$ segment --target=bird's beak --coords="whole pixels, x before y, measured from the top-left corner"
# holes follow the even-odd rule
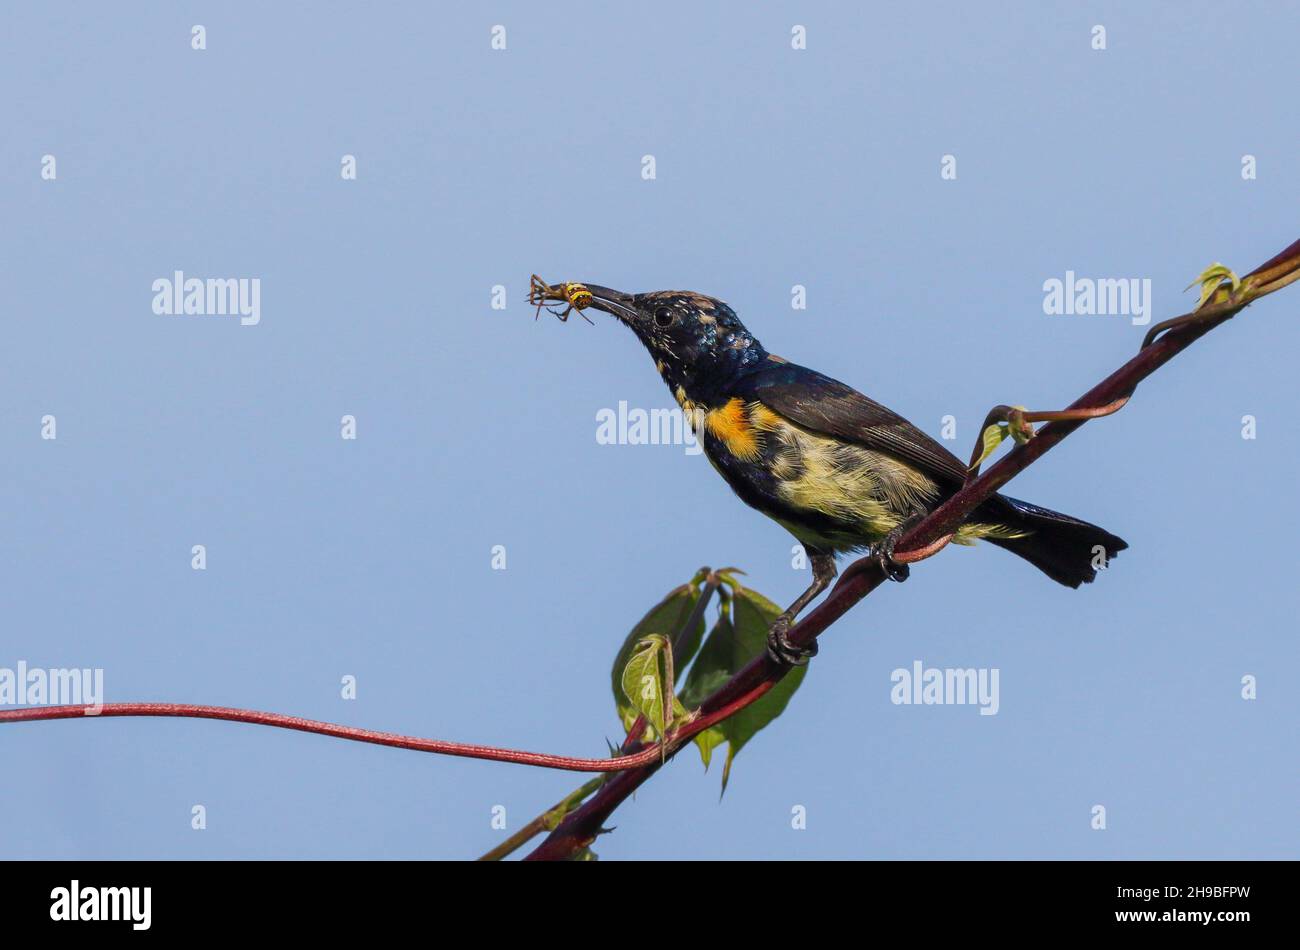
[[[637,317],[638,313],[634,305],[632,296],[613,289],[597,285],[584,283],[583,286],[592,294],[591,307],[613,315],[626,322],[634,321]]]

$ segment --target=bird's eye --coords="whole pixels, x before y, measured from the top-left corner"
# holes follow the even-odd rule
[[[671,310],[667,308],[660,308],[655,311],[654,320],[657,326],[661,328],[665,328],[669,327],[675,322],[676,314]]]

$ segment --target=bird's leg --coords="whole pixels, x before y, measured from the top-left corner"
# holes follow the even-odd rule
[[[888,532],[883,539],[872,546],[871,552],[878,560],[882,569],[890,580],[901,582],[907,580],[910,575],[909,564],[896,562],[893,557],[895,546],[898,540],[925,517],[925,513],[917,513],[902,521]]]
[[[787,636],[789,629],[801,611],[826,588],[838,574],[833,554],[810,552],[810,560],[813,576],[812,583],[773,623],[769,629],[767,650],[770,658],[776,663],[787,666],[805,665],[818,651],[815,639],[806,647],[800,647],[790,642]]]

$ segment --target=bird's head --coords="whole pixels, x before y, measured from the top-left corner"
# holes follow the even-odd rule
[[[598,285],[583,284],[591,296],[588,306],[613,315],[632,330],[650,353],[670,389],[681,387],[693,396],[731,378],[756,364],[766,356],[766,351],[744,326],[730,306],[717,299],[688,291],[662,291],[638,294],[628,294]]]

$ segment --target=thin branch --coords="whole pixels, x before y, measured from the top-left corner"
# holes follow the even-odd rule
[[[1068,407],[1067,412],[1104,409],[1132,395],[1138,384],[1205,333],[1234,316],[1252,301],[1284,287],[1300,276],[1300,239],[1251,273],[1242,282],[1248,293],[1229,298],[1220,290],[1217,301],[1188,315],[1199,319],[1176,318],[1152,329],[1138,354]],[[1034,437],[1019,445],[981,475],[967,482],[961,489],[907,532],[896,545],[895,560],[912,560],[923,550],[937,549],[976,508],[1010,480],[1088,420],[1090,412],[1079,412],[1064,420],[1049,422]],[[526,860],[551,860],[568,858],[590,844],[611,813],[662,766],[658,761],[610,777],[597,793],[570,814]],[[788,638],[795,647],[805,647],[886,579],[879,560],[869,555],[850,564],[825,600],[788,631]],[[674,739],[681,741],[715,721],[719,710],[729,715],[755,701],[788,673],[790,668],[776,663],[763,654],[747,665],[700,705],[701,717],[686,726]]]
[[[164,703],[125,702],[104,704],[99,708],[83,705],[67,705],[0,710],[0,723],[38,721],[58,719],[87,719],[121,717],[176,717],[213,719],[276,727],[416,751],[580,772],[609,772],[638,767],[659,759],[658,748],[647,749],[634,754],[608,758],[579,758],[400,735],[268,712],[204,705]]]
[[[195,704],[125,702],[99,705],[66,705],[0,710],[0,723],[108,717],[170,717],[216,719],[282,728],[423,752],[571,771],[607,773],[642,766],[656,757],[656,749],[646,749],[633,754],[598,759],[573,757],[388,733],[269,712]],[[706,604],[720,582],[717,572],[701,569],[707,578],[700,596],[674,641],[675,646],[684,641],[685,631],[702,617]]]
[[[558,825],[559,821],[579,802],[598,789],[604,780],[603,776],[590,780],[541,814],[537,816],[504,841],[478,858],[479,862],[497,861],[503,859],[527,843],[535,836]]]
[[[686,619],[680,626],[671,641],[674,664],[680,663],[681,654],[694,626],[701,622],[708,604],[721,583],[721,571],[714,571],[708,568],[702,568],[700,573],[704,574],[705,580],[699,595]]]

